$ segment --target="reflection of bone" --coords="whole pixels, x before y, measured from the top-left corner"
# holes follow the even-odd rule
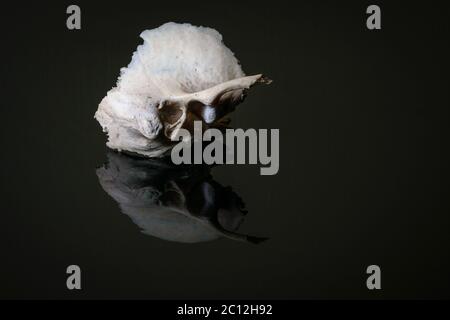
[[[128,151],[151,157],[163,156],[174,146],[173,142],[180,128],[191,130],[194,120],[200,120],[208,127],[221,126],[227,116],[244,99],[246,90],[256,83],[271,83],[261,75],[246,76],[234,55],[222,42],[222,36],[213,29],[193,26],[189,24],[167,23],[156,29],[144,31],[140,36],[145,42],[138,47],[127,68],[122,68],[116,87],[110,90],[101,102],[95,116],[108,136],[108,146],[113,149]]]
[[[122,212],[128,215],[142,230],[146,234],[166,240],[179,242],[192,243],[208,241],[223,237],[235,240],[257,243],[265,239],[238,234],[234,232],[242,222],[246,214],[243,201],[229,187],[225,188],[212,179],[208,168],[199,166],[177,167],[163,160],[135,158],[109,151],[107,155],[108,162],[97,170],[99,181],[105,191],[118,202]]]

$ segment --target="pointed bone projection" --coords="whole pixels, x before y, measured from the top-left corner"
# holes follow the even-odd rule
[[[267,239],[236,233],[247,213],[244,203],[239,196],[228,187],[224,187],[212,179],[209,168],[204,166],[176,166],[162,158],[149,159],[132,157],[112,151],[107,152],[107,163],[96,171],[100,183],[103,188],[119,205],[122,212],[130,217],[134,223],[138,225],[143,233],[165,240],[184,243],[197,243],[223,238],[253,243],[258,243]]]
[[[189,24],[166,23],[158,28],[142,32],[140,36],[144,41],[133,54],[131,63],[126,68],[122,68],[116,87],[110,90],[101,102],[94,116],[108,136],[107,146],[113,149],[135,153],[150,157],[160,157],[166,155],[174,145],[177,132],[182,128],[192,131],[194,120],[201,120],[206,128],[223,126],[227,121],[227,116],[245,98],[247,90],[256,83],[271,83],[262,74],[246,76],[231,50],[223,44],[221,35],[215,30],[210,28],[193,26]]]

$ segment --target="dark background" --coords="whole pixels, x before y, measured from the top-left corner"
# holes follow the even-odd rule
[[[82,9],[82,31],[66,30],[66,3],[51,5],[42,1],[31,3],[16,2],[2,5],[1,124],[1,171],[0,298],[446,298],[450,298],[449,171],[449,11],[439,3],[403,1],[346,2],[301,1],[294,4],[280,2],[166,1],[76,2]],[[143,235],[100,186],[94,169],[105,161],[105,137],[93,116],[101,99],[115,83],[121,67],[126,66],[140,41],[139,33],[169,21],[184,22],[216,28],[241,62],[246,74],[264,73],[274,80],[273,85],[254,88],[234,116],[235,128],[280,128],[280,170],[277,176],[259,176],[259,166],[227,166],[214,169],[215,180],[230,186],[244,199],[250,212],[240,231],[271,238],[258,246],[225,240],[191,245],[168,242]],[[382,271],[382,291],[370,291],[365,287],[367,265],[379,264]],[[74,263],[82,268],[82,291],[66,290],[66,267]],[[382,30],[370,31],[365,27],[367,5],[379,4],[382,11]]]

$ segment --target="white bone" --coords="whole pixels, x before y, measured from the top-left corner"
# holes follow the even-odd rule
[[[257,82],[268,83],[262,75],[246,76],[234,55],[222,42],[222,37],[215,29],[193,26],[189,24],[166,23],[158,28],[142,32],[141,37],[145,42],[137,48],[128,67],[122,69],[116,87],[112,88],[102,100],[95,115],[95,117],[108,135],[107,145],[112,149],[129,151],[151,157],[164,156],[175,145],[172,141],[180,128],[187,126],[197,117],[207,125],[214,126],[216,121],[232,110],[239,103],[244,91]],[[205,108],[195,114],[188,108],[192,101]],[[218,104],[226,106],[220,110],[216,109]]]

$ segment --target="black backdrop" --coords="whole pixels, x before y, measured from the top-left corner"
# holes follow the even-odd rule
[[[82,11],[82,30],[66,30],[66,7],[72,3],[18,2],[2,3],[1,97],[1,167],[0,298],[446,298],[450,296],[449,226],[449,165],[448,142],[449,101],[449,11],[440,4],[376,1],[382,11],[382,31],[367,31],[365,10],[369,2],[302,1],[298,3],[238,1],[128,1],[118,2],[76,1]],[[105,137],[93,116],[100,100],[115,83],[120,68],[127,65],[140,40],[139,33],[169,21],[184,22],[216,28],[239,59],[246,74],[265,73],[275,81],[270,86],[255,88],[233,118],[235,128],[280,128],[280,170],[277,176],[260,176],[256,166],[227,166],[214,169],[215,180],[232,187],[245,200],[249,213],[241,231],[271,238],[258,246],[225,240],[192,245],[173,243],[143,235],[100,186],[94,169],[105,161]],[[66,267],[71,264],[81,265],[83,290],[77,292],[66,290]],[[382,271],[382,291],[368,291],[365,285],[367,265],[379,264]]]

